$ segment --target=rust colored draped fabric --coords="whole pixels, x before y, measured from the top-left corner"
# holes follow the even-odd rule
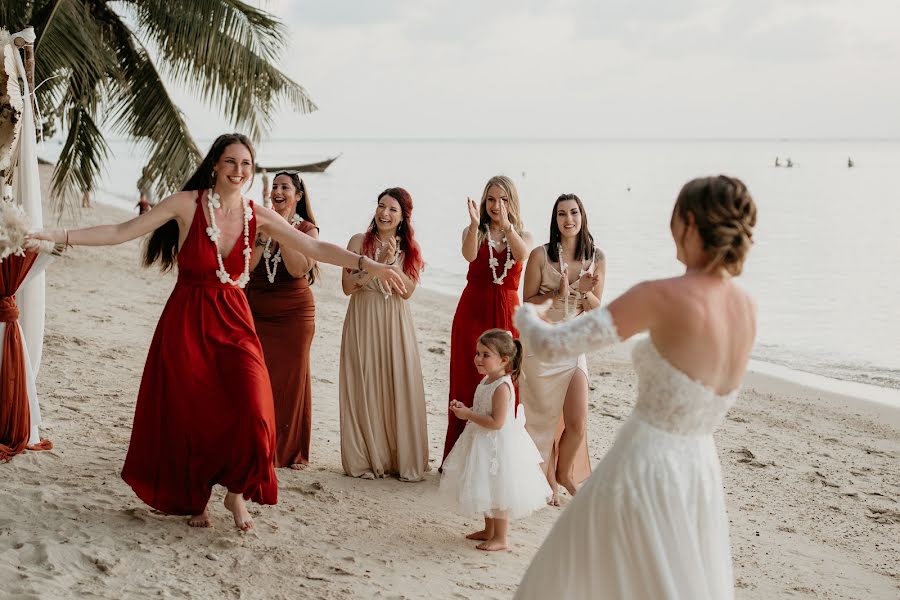
[[[8,256],[0,265],[0,322],[6,325],[2,341],[2,364],[0,364],[0,461],[7,461],[27,448],[30,432],[30,409],[26,381],[25,358],[22,339],[17,322],[19,314],[15,299],[15,294],[37,257],[35,252],[26,252],[25,256]],[[34,449],[48,449],[53,445],[43,440]]]

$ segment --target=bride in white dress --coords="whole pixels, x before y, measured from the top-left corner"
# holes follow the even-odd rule
[[[693,180],[682,188],[672,212],[671,229],[679,259],[687,268],[684,276],[640,283],[604,308],[556,327],[542,321],[537,306],[528,303],[518,310],[515,321],[526,349],[550,359],[593,350],[648,331],[649,337],[634,344],[633,359],[639,382],[635,408],[618,433],[614,445],[560,517],[530,565],[518,589],[515,599],[564,598],[726,600],[734,597],[728,525],[718,456],[712,435],[737,396],[755,337],[755,305],[731,279],[740,273],[751,244],[757,208],[742,181],[720,176]]]

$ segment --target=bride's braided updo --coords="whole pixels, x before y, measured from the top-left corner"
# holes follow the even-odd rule
[[[681,190],[674,207],[673,216],[677,215],[684,223],[688,223],[688,213],[693,214],[697,230],[710,259],[706,270],[723,268],[736,277],[740,274],[747,254],[753,242],[752,236],[757,217],[757,209],[754,201],[743,182],[736,178],[720,175],[690,180]]]

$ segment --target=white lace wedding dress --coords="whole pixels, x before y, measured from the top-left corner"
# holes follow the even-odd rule
[[[736,399],[737,390],[721,396],[673,367],[647,338],[634,345],[633,359],[639,382],[635,409],[620,429],[613,446],[555,524],[530,565],[518,589],[515,599],[640,599],[729,600],[733,598],[733,580],[728,525],[718,456],[712,434]],[[532,305],[527,305],[516,314],[516,326],[527,349],[549,357],[580,353],[619,341],[608,310],[597,309],[566,325],[551,327],[539,320]]]

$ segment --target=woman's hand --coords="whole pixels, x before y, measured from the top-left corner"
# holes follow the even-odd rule
[[[568,276],[568,266],[562,269],[560,280],[560,283],[558,289],[558,298],[566,298],[570,292],[570,288]]]
[[[373,260],[367,257],[363,257],[362,264],[363,270],[368,272],[387,286],[397,290],[402,294],[406,293],[406,286],[400,274],[392,267]]]
[[[588,272],[581,276],[577,284],[577,290],[583,294],[592,291],[599,281],[601,275]]]
[[[64,244],[66,240],[65,230],[61,229],[50,229],[48,230],[40,230],[26,234],[25,239],[27,243],[29,240],[42,241],[48,241],[57,244]]]
[[[398,237],[391,237],[385,245],[381,252],[379,260],[382,264],[392,264],[396,256],[398,245]]]
[[[480,225],[480,217],[476,203],[470,198],[467,198],[467,204],[471,227],[476,228]]]
[[[506,202],[502,201],[500,203],[500,226],[505,235],[513,228],[509,218],[508,210]]]

